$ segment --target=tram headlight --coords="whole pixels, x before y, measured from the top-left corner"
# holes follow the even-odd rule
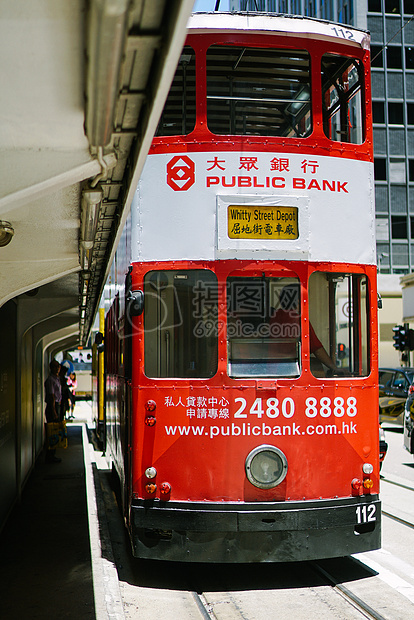
[[[370,463],[364,463],[362,467],[362,468],[364,474],[369,475],[373,473],[374,469],[373,465]]]
[[[0,221],[0,247],[4,247],[8,245],[11,241],[14,235],[14,230],[12,226],[9,222],[5,221]]]
[[[286,476],[288,468],[287,459],[281,450],[271,445],[263,445],[256,448],[250,452],[246,459],[245,466],[246,474],[249,481],[256,487],[264,489],[270,489],[280,484]]]
[[[153,467],[148,467],[145,471],[145,476],[150,479],[151,479],[155,478],[157,474],[157,470]]]

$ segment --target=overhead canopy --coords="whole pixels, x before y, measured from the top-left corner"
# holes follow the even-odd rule
[[[73,325],[74,337],[83,340],[87,337],[106,275],[108,263],[115,250],[182,48],[193,0],[56,0],[15,0],[3,3],[0,18],[0,42],[2,62],[0,99],[0,306],[16,296],[41,289],[26,299],[38,303],[39,312],[33,319],[34,323],[62,313],[56,299],[66,298],[66,321]],[[63,327],[60,320],[55,326],[59,331]]]

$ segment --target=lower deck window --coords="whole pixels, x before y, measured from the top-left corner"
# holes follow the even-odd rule
[[[228,277],[226,282],[219,286],[216,276],[211,270],[191,270],[151,271],[144,277],[144,331],[145,373],[148,377],[209,378],[216,374],[218,367],[218,342],[225,334],[227,347],[227,374],[233,378],[296,378],[301,375],[306,353],[310,362],[310,370],[315,377],[344,376],[367,376],[370,371],[368,280],[364,274],[312,272],[308,283],[301,283],[294,274],[283,276],[247,275],[236,272]],[[309,321],[302,317],[303,307],[302,292],[308,285]],[[219,318],[219,300],[227,309],[227,322]]]
[[[368,304],[367,279],[364,275],[356,274],[345,274],[314,272],[309,278],[309,304],[310,322],[317,333],[322,345],[334,363],[336,374],[347,376],[366,376],[370,373],[369,356],[369,308]],[[326,368],[314,354],[311,358],[311,371],[316,376],[325,376]]]
[[[216,276],[209,270],[185,270],[181,271],[154,271],[147,273],[144,279],[144,296],[145,300],[144,319],[145,374],[150,377],[205,378],[213,376],[217,370],[217,343],[218,289]]]
[[[345,274],[314,272],[310,277],[308,290],[309,302],[309,320],[306,333],[301,331],[301,285],[296,277],[229,277],[227,284],[227,329],[228,373],[230,377],[295,378],[301,374],[304,338],[308,339],[311,371],[315,377],[344,376],[367,376],[370,370],[369,359],[369,309],[366,276],[358,274]]]
[[[228,354],[228,374],[232,377],[299,377],[301,370],[300,286],[297,278],[264,278],[229,277],[227,284],[228,311],[227,330]]]

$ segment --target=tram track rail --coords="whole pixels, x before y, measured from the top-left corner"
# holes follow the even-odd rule
[[[395,480],[392,480],[384,476],[381,476],[381,482],[385,482],[404,489],[414,492],[414,487],[407,484],[402,483]]]
[[[414,529],[414,523],[383,508],[382,511],[382,515],[410,528]],[[393,480],[385,476],[381,476],[381,482],[383,482],[408,491],[414,492],[414,487],[404,483],[397,480]]]
[[[375,610],[358,596],[354,594],[351,590],[336,580],[334,576],[327,571],[315,561],[310,563],[314,570],[324,577],[330,584],[334,591],[338,593],[342,597],[353,607],[359,611],[363,616],[371,620],[386,620],[385,617]],[[358,560],[352,560],[357,564]]]
[[[217,620],[216,616],[214,613],[211,605],[209,605],[203,594],[198,592],[192,591],[192,594],[196,604],[204,620]]]
[[[359,597],[354,594],[346,587],[341,584],[332,584],[331,587],[334,592],[341,597],[364,617],[370,620],[388,620],[382,615],[376,611]],[[213,606],[208,603],[203,594],[192,592],[193,597],[198,608],[204,620],[221,620],[214,612]],[[245,617],[240,610],[240,618],[245,620]],[[327,575],[324,577],[328,579]]]
[[[410,522],[387,511],[382,510],[382,515],[387,517],[397,522],[413,529],[414,529],[414,523]]]
[[[321,585],[329,586],[334,593],[339,596],[358,612],[361,616],[370,620],[388,620],[388,619],[344,585],[333,575],[316,561],[310,561],[307,564],[315,574],[322,578],[323,582]],[[221,613],[216,614],[214,608],[214,604],[209,603],[207,594],[200,591],[192,590],[191,593],[201,615],[204,620],[220,620],[222,617]],[[232,608],[231,617],[235,618],[238,613],[241,620],[246,618],[243,609]],[[356,559],[351,559],[356,566],[361,566],[361,562]],[[232,590],[226,592],[231,600],[232,595]]]

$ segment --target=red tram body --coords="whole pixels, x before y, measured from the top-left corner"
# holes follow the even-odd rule
[[[315,20],[278,16],[231,14],[197,14],[191,18],[186,42],[105,290],[105,408],[106,448],[122,483],[125,518],[136,557],[183,561],[226,562],[294,561],[347,555],[380,547],[376,268],[373,223],[373,162],[370,100],[369,39],[367,33]]]

